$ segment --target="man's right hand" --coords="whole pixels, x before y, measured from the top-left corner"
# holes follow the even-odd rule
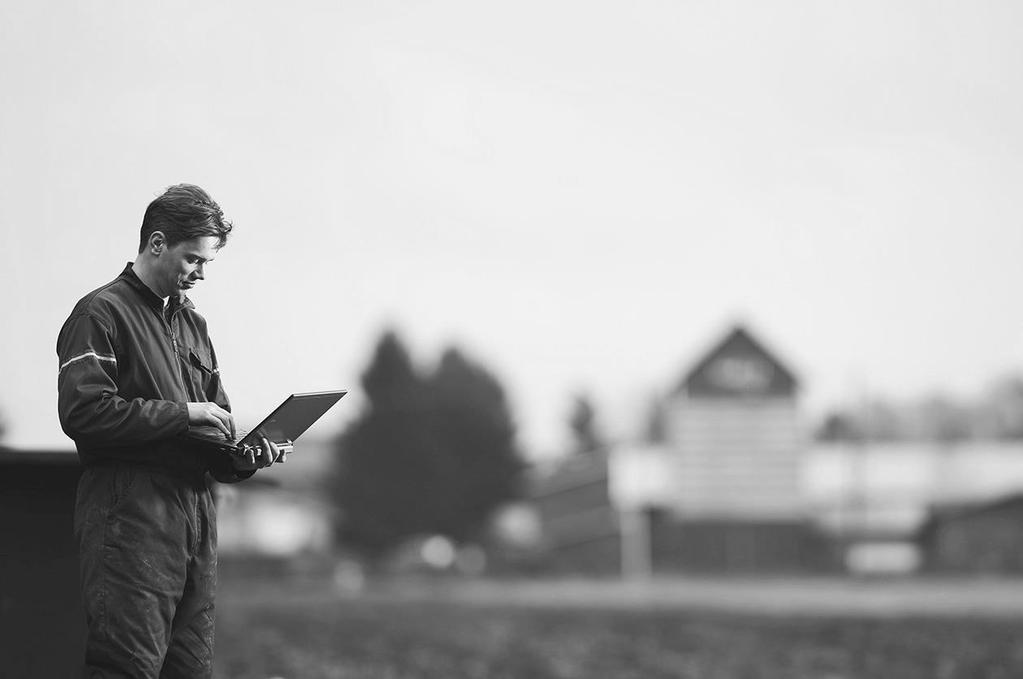
[[[189,425],[209,425],[219,428],[227,437],[234,438],[236,430],[234,419],[230,412],[211,402],[187,402],[188,420]]]

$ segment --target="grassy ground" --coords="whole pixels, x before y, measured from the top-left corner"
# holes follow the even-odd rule
[[[373,589],[359,596],[335,594],[327,585],[282,588],[255,582],[222,588],[219,605],[217,679],[315,679],[319,678],[428,679],[664,678],[735,679],[1009,679],[1023,676],[1023,613],[998,609],[988,616],[964,600],[961,615],[946,607],[925,616],[909,605],[906,616],[890,606],[881,612],[823,613],[812,605],[768,615],[730,605],[715,607],[707,597],[695,607],[685,606],[685,597],[657,596],[657,590],[630,590],[593,583],[551,583],[518,587],[489,583],[468,588],[417,584]],[[761,583],[758,590],[784,592],[797,583]],[[746,582],[721,589],[755,594],[758,583]],[[828,600],[828,587],[813,582],[800,591],[817,591]],[[1019,597],[1019,584],[1000,585],[1009,598]],[[685,591],[685,584],[660,583],[665,592]],[[910,584],[903,587],[926,599],[929,589]],[[580,594],[588,589],[594,593],[592,605],[581,605]],[[930,588],[936,597],[950,588],[940,583]],[[850,591],[847,585],[834,584],[834,592]]]

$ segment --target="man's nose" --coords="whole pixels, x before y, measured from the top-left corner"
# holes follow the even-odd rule
[[[195,278],[202,280],[204,280],[204,265],[201,264],[196,267],[194,274]]]

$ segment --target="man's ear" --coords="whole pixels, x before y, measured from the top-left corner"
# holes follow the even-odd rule
[[[163,233],[157,230],[152,233],[148,241],[148,249],[151,254],[158,257],[166,248],[166,239]]]

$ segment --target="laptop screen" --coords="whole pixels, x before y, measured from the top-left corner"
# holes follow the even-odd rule
[[[260,436],[276,443],[293,442],[324,414],[330,408],[345,395],[348,391],[328,391],[308,393],[294,394],[290,396],[250,432],[241,443],[257,444]]]

